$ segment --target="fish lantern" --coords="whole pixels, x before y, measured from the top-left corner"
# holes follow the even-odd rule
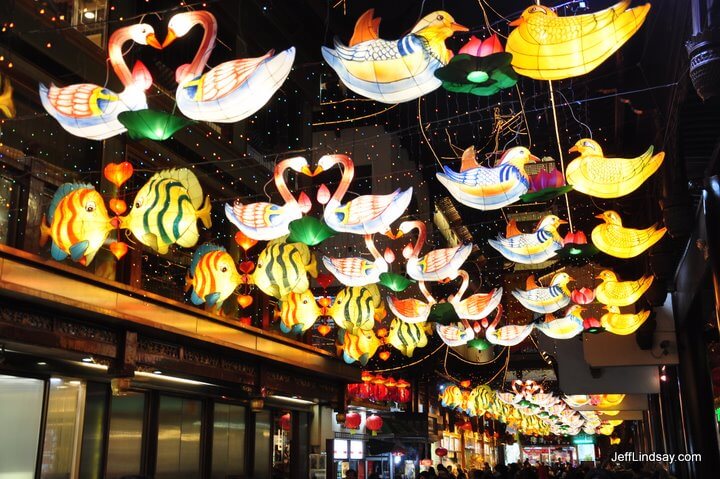
[[[341,329],[338,333],[338,340],[342,353],[343,360],[348,364],[358,361],[361,365],[365,366],[370,358],[374,355],[380,346],[380,342],[372,329],[367,330],[361,329],[357,329],[353,332]]]
[[[210,12],[199,10],[177,13],[168,22],[168,33],[163,43],[163,48],[167,47],[177,39],[186,36],[196,24],[202,26],[203,36],[192,63],[181,65],[176,71],[175,76],[178,86],[175,96],[178,109],[186,116],[195,120],[220,123],[235,123],[252,115],[265,105],[284,82],[292,68],[295,56],[295,47],[290,48],[277,54],[272,50],[258,58],[235,59],[220,64],[205,72],[208,60],[215,45],[217,32],[217,23],[215,18]]]
[[[186,279],[186,290],[191,290],[191,300],[193,304],[198,305],[206,303],[208,307],[219,310],[224,302],[235,290],[241,284],[242,278],[236,269],[235,262],[228,252],[223,247],[212,244],[204,244],[195,251]]]
[[[284,431],[290,431],[291,427],[291,415],[290,413],[286,413],[281,416],[279,421],[281,429]]]
[[[234,237],[236,243],[242,248],[245,253],[257,244],[258,241],[245,235],[242,231],[237,231]]]
[[[158,141],[162,141],[166,140],[181,129],[193,123],[193,122],[187,119],[162,112],[149,109],[141,109],[141,110],[121,112],[118,116],[118,120],[127,130],[128,136],[133,140],[142,140],[146,139]]]
[[[103,198],[92,185],[79,183],[65,183],[56,190],[49,207],[47,216],[43,216],[40,228],[40,245],[43,246],[51,239],[51,257],[57,261],[62,261],[69,257],[74,261],[85,266],[90,264],[104,243],[113,227],[112,221],[105,206]]]
[[[512,54],[512,65],[517,73],[538,80],[558,80],[580,76],[593,70],[622,46],[642,25],[650,8],[650,3],[629,9],[630,0],[623,0],[604,10],[589,14],[560,17],[551,8],[539,5],[534,5],[525,9],[519,18],[509,24],[516,27],[508,36],[506,51]]]
[[[609,210],[595,217],[605,222],[593,228],[591,235],[593,244],[601,251],[612,256],[625,259],[635,257],[639,255],[659,241],[667,231],[666,227],[659,228],[655,225],[642,229],[625,228],[620,216],[616,211]]]
[[[120,163],[110,163],[106,165],[103,171],[105,178],[119,188],[131,177],[134,171],[132,164],[127,161]]]
[[[380,102],[392,104],[414,100],[436,89],[441,85],[441,81],[434,76],[435,71],[449,62],[452,55],[443,42],[457,31],[467,31],[467,28],[456,23],[451,15],[443,11],[435,11],[422,18],[409,33],[398,40],[387,41],[379,38],[379,30],[380,18],[374,18],[374,9],[369,9],[358,20],[352,37],[347,47],[336,39],[334,49],[322,47],[322,54],[326,62],[335,70],[343,84],[359,95]]]
[[[506,88],[514,86],[517,82],[518,76],[510,65],[513,56],[505,52],[497,36],[494,34],[486,40],[481,40],[474,36],[459,50],[458,55],[453,56],[448,64],[435,71],[435,76],[442,81],[442,85],[446,90],[459,93],[468,93],[480,96],[490,96]]]
[[[388,342],[397,349],[404,355],[411,358],[416,348],[421,348],[426,346],[428,341],[426,333],[427,323],[407,323],[396,318],[392,320],[388,337]]]
[[[403,379],[397,381],[396,386],[396,402],[401,403],[408,403],[411,399],[411,392],[410,383]]]
[[[608,158],[604,156],[601,146],[594,140],[586,138],[580,140],[571,148],[569,152],[579,152],[580,156],[574,159],[567,165],[566,170],[567,181],[576,190],[591,196],[608,199],[621,197],[629,194],[641,186],[661,165],[665,156],[663,152],[653,154],[653,146],[649,147],[642,155],[634,158]]]
[[[376,320],[382,319],[386,314],[385,308],[379,291],[376,285],[370,285],[366,286],[344,287],[336,296],[332,306],[328,309],[327,314],[341,327],[353,333],[356,329],[365,330],[372,330]]]
[[[15,118],[16,110],[13,99],[13,89],[9,78],[5,77],[4,78],[0,77],[0,87],[1,85],[0,94],[0,111],[9,119]]]
[[[345,421],[344,424],[347,429],[355,430],[359,428],[362,419],[361,415],[355,412],[348,412],[345,417]]]
[[[310,251],[307,245],[300,243],[286,243],[282,237],[269,242],[259,255],[255,269],[249,277],[250,283],[255,285],[267,295],[280,299],[284,298],[291,293],[302,293],[309,289],[308,273],[313,277],[317,277],[317,263],[314,255]]]
[[[584,305],[589,304],[593,302],[595,298],[595,291],[586,287],[583,287],[579,289],[574,289],[571,294],[571,298],[574,303]]]
[[[137,62],[131,72],[125,61],[122,47],[130,41],[140,45],[148,45],[159,50],[161,46],[156,38],[152,26],[141,23],[120,28],[114,31],[108,40],[108,55],[110,64],[124,88],[120,93],[115,93],[102,86],[87,83],[70,85],[65,87],[47,86],[40,83],[39,90],[41,103],[48,114],[57,120],[61,127],[73,135],[93,140],[103,140],[122,133],[126,130],[118,118],[120,112],[147,109],[146,92],[152,85],[152,78],[149,71],[141,62]]]
[[[280,319],[280,328],[283,333],[287,333],[299,334],[309,330],[315,323],[322,312],[311,290],[307,289],[301,293],[296,293],[292,292],[283,297],[279,302],[280,309],[277,315]],[[319,327],[318,331],[322,334]]]
[[[439,447],[435,449],[435,455],[442,458],[448,455],[448,450],[445,448],[443,447]]]
[[[166,254],[172,243],[187,248],[194,246],[199,238],[197,223],[198,218],[207,229],[211,226],[211,204],[208,196],[203,199],[203,192],[197,177],[188,168],[164,170],[155,174],[138,192],[133,201],[133,206],[128,215],[120,218],[121,227],[129,229],[142,244],[161,254]]]
[[[366,428],[372,432],[372,436],[376,436],[378,431],[382,428],[383,424],[383,420],[379,415],[373,414],[366,418],[366,423],[365,421]]]

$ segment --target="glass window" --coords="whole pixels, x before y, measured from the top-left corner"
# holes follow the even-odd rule
[[[67,378],[54,377],[50,379],[50,383],[41,471],[41,478],[56,478],[73,476],[76,469],[79,433],[78,428],[84,395],[84,386],[81,381]]]
[[[127,475],[137,475],[141,472],[143,429],[145,405],[145,394],[136,392],[128,392],[121,396],[113,396],[111,403],[106,474],[106,479],[117,479]]]
[[[43,380],[0,375],[0,425],[0,477],[11,477],[15,479],[33,479],[35,474],[41,422],[43,410],[44,384]]]
[[[273,477],[282,478],[289,478],[290,468],[290,450],[292,426],[292,415],[297,413],[274,411],[273,459]]]
[[[200,476],[200,440],[202,405],[201,401],[168,396],[161,396],[159,406],[159,420],[156,471],[154,478],[159,479],[194,479]]]
[[[214,419],[212,449],[212,479],[223,479],[241,475],[245,473],[245,417],[246,411],[245,407],[229,404],[215,403],[214,408]]]
[[[54,0],[53,4],[60,17],[68,22],[89,39],[102,48],[104,44],[105,25],[107,20],[107,0]]]
[[[103,455],[104,421],[106,410],[106,403],[109,392],[107,385],[98,383],[88,382],[86,388],[86,395],[84,415],[79,477],[81,479],[94,479],[102,476]]]
[[[262,411],[255,414],[255,430],[254,453],[254,473],[255,477],[271,477],[270,471],[271,455],[270,447],[271,445],[271,411]]]

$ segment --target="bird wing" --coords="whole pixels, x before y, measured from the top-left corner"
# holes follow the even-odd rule
[[[110,91],[96,85],[84,83],[86,84],[76,84],[61,88],[51,85],[48,91],[47,97],[52,106],[60,113],[66,116],[77,118],[85,118],[94,116],[101,113],[102,107],[102,101],[98,101],[98,96],[102,93],[108,96],[110,100],[118,101],[117,96]]]
[[[401,192],[399,189],[392,193],[385,195],[366,195],[360,196],[348,202],[345,206],[348,211],[348,215],[347,224],[360,224],[370,221],[379,216],[392,204]]]
[[[323,261],[328,269],[330,269],[330,264],[339,274],[356,277],[365,276],[368,268],[368,267],[373,265],[363,258],[354,257],[342,258],[335,258],[323,257]]]
[[[353,35],[348,43],[350,47],[369,40],[375,40],[379,39],[379,27],[381,18],[374,18],[374,9],[369,9],[362,15],[358,19],[356,23]]]
[[[619,15],[626,11],[630,4],[630,0],[624,0],[611,7],[601,11],[593,13],[566,17],[548,17],[543,14],[539,13],[528,16],[527,21],[527,31],[536,44],[554,44],[579,39],[595,31],[602,30],[616,20]]]
[[[594,228],[593,233],[597,230],[602,231],[602,238],[601,242],[611,245],[615,248],[619,248],[628,249],[643,246],[650,242],[659,231],[656,224],[644,229],[625,228],[621,226],[604,224]],[[596,243],[594,233],[593,236],[593,243]]]
[[[519,299],[521,298],[526,301],[534,303],[542,303],[551,301],[555,299],[560,295],[554,294],[551,288],[537,288],[528,291],[516,290],[512,292],[513,296]]]
[[[202,94],[201,101],[210,101],[217,100],[224,97],[234,91],[244,83],[256,70],[262,63],[273,55],[274,51],[272,50],[260,57],[232,60],[221,64],[204,74],[201,79],[202,85]]]
[[[476,196],[493,196],[502,194],[517,185],[518,181],[524,181],[524,179],[513,165],[502,165],[494,168],[479,167],[461,172],[456,172],[446,166],[443,167],[444,172],[450,180],[458,184],[458,188],[464,192]]]
[[[510,238],[505,238],[501,236],[498,236],[497,241],[505,248],[511,250],[521,250],[524,252],[528,251],[527,255],[530,254],[541,245],[535,233],[528,233],[514,236]]]
[[[398,318],[407,321],[411,321],[414,319],[423,320],[428,317],[430,306],[427,304],[414,298],[401,299],[391,296],[387,296],[387,302],[390,309]]]
[[[664,156],[653,155],[653,148],[651,145],[647,151],[638,157],[629,159],[621,158],[605,158],[601,156],[593,156],[583,157],[576,159],[578,167],[576,171],[593,183],[600,184],[615,185],[633,178],[638,175],[651,174],[659,167]],[[572,181],[570,173],[568,181]]]
[[[398,46],[398,41],[392,41],[380,39],[366,41],[352,46],[345,46],[338,38],[334,39],[335,54],[342,60],[349,62],[358,62],[379,61],[401,59],[402,55]]]
[[[237,220],[247,226],[254,228],[260,228],[270,226],[270,220],[269,216],[274,213],[276,214],[281,212],[282,207],[271,203],[261,202],[255,202],[257,203],[245,204],[235,203],[232,207],[232,212]]]
[[[437,271],[447,265],[453,259],[457,252],[462,246],[462,245],[456,247],[433,250],[428,253],[422,260],[425,264],[424,271],[426,273],[431,273]]]
[[[600,286],[605,290],[606,295],[617,298],[624,298],[632,296],[637,292],[645,289],[649,286],[653,279],[651,275],[650,277],[645,277],[636,281],[607,282]]]

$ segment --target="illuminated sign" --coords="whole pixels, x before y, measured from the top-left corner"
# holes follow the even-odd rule
[[[572,438],[572,443],[576,445],[587,444],[594,444],[595,440],[594,436],[585,434],[578,434]]]
[[[362,440],[349,440],[350,447],[349,448],[350,452],[349,457],[352,460],[360,460],[364,458],[364,445]]]
[[[341,439],[335,439],[333,447],[333,458],[337,460],[344,459],[348,459],[348,441]]]

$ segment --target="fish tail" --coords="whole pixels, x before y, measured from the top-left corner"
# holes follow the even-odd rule
[[[210,199],[209,195],[205,197],[205,201],[202,208],[197,211],[197,216],[206,228],[210,228],[212,223],[211,220],[211,206]]]
[[[190,275],[190,274],[189,270],[186,274],[185,280],[184,291],[187,292],[192,286],[193,279]]]
[[[42,248],[45,245],[50,237],[51,229],[47,223],[46,216],[43,214],[40,227],[40,238],[39,243]]]
[[[316,256],[312,253],[311,254],[310,252],[311,258],[310,262],[306,268],[306,271],[312,276],[310,277],[316,278],[318,275],[318,264]]]

